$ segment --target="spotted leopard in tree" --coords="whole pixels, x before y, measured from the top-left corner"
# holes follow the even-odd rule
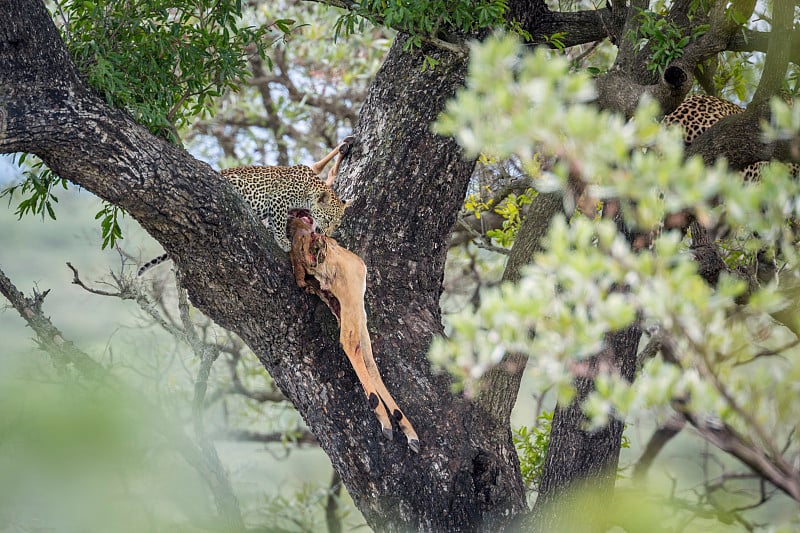
[[[684,132],[684,141],[686,146],[690,145],[701,135],[724,117],[744,112],[745,110],[732,102],[708,95],[692,95],[687,98],[672,112],[662,118],[662,123],[681,126]],[[586,192],[585,184],[575,179],[571,186],[578,211],[589,217],[596,217],[598,200]],[[744,168],[741,173],[744,181],[757,181],[760,177],[761,170],[770,161],[759,161]],[[668,216],[662,228],[670,228],[685,227],[688,220],[685,213],[675,213]],[[652,245],[655,233],[634,235],[633,246],[638,249]],[[619,203],[613,199],[607,199],[603,206],[603,217],[614,217],[619,209]],[[794,176],[800,175],[800,165],[791,162],[789,169]]]
[[[319,161],[309,166],[304,165],[286,166],[245,166],[221,170],[220,174],[242,195],[256,215],[271,232],[276,243],[286,252],[290,250],[291,244],[286,235],[286,223],[288,213],[293,210],[308,210],[317,229],[330,236],[340,224],[345,209],[350,202],[343,202],[332,189],[342,158],[346,155],[353,140],[352,136],[346,138],[331,152]],[[147,270],[169,259],[168,254],[164,254],[145,263],[138,271],[138,275],[142,275]],[[318,177],[328,163],[337,156],[336,162],[324,182]]]
[[[732,102],[708,95],[692,95],[684,100],[674,111],[663,118],[663,123],[680,125],[684,131],[684,140],[686,145],[690,144],[718,121],[727,116],[744,112],[745,110]],[[760,161],[745,167],[742,171],[742,176],[745,181],[754,181],[758,180],[761,170],[768,161]],[[791,172],[796,176],[800,170],[800,165],[793,163],[789,165]]]

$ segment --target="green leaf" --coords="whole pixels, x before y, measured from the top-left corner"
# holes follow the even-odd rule
[[[101,227],[102,243],[101,248],[113,247],[118,240],[122,240],[122,232],[119,223],[119,218],[124,215],[124,211],[118,207],[108,203],[104,203],[102,209],[95,214],[95,219],[101,219]]]

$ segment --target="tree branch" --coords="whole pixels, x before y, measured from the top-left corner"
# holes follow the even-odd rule
[[[328,495],[326,499],[325,512],[325,517],[328,533],[341,533],[342,529],[342,522],[337,513],[339,505],[339,498],[341,494],[342,486],[341,480],[337,472],[334,470],[331,476],[331,480],[329,484]]]
[[[773,32],[761,32],[748,29],[743,29],[741,31],[734,33],[727,45],[727,50],[739,52],[751,52],[755,51],[768,52],[769,48],[769,41]],[[789,55],[790,60],[794,63],[800,65],[800,31],[795,30],[790,32],[784,44],[779,45],[785,48]]]
[[[510,253],[503,275],[503,282],[518,282],[521,276],[521,269],[532,261],[535,253],[542,250],[542,239],[547,232],[553,217],[563,210],[562,193],[539,193],[532,201]],[[491,414],[495,419],[504,424],[509,424],[511,412],[516,402],[522,377],[527,364],[527,356],[520,353],[506,353],[498,364],[489,369],[481,378],[478,386],[479,394],[477,400],[478,405]]]
[[[761,426],[740,407],[717,376],[711,370],[707,362],[703,360],[697,367],[702,375],[714,386],[733,410],[768,449],[769,453],[766,453],[749,439],[718,419],[707,417],[702,418],[689,411],[685,402],[679,399],[673,400],[673,407],[677,413],[691,423],[707,441],[741,461],[795,500],[800,501],[800,471],[787,462]],[[662,347],[665,351],[665,360],[677,365],[679,358],[673,351],[676,342],[664,335]],[[676,421],[671,421],[671,426],[676,427]],[[672,430],[668,428],[667,433]]]
[[[703,421],[688,413],[683,412],[687,419],[705,439],[720,449],[734,456],[795,500],[800,502],[800,476],[797,471],[789,472],[785,471],[778,466],[767,456],[734,430],[726,425],[718,425]]]
[[[779,91],[785,78],[792,50],[789,44],[793,25],[795,4],[794,0],[772,0],[772,27],[769,35],[768,48],[762,74],[750,105],[767,101]]]
[[[685,425],[686,421],[684,416],[677,414],[672,416],[664,423],[659,426],[648,441],[644,451],[634,467],[633,476],[636,481],[643,481],[647,474],[654,460],[664,447],[676,436],[680,433]]]
[[[42,293],[35,293],[33,298],[26,297],[15,286],[0,268],[0,294],[3,294],[35,333],[39,346],[51,356],[56,367],[63,371],[67,365],[72,365],[82,374],[97,379],[107,374],[106,369],[91,358],[70,341],[66,340],[62,334],[43,313],[42,306],[45,297],[49,291]]]
[[[287,443],[317,445],[318,442],[314,434],[308,431],[284,432],[263,433],[247,430],[220,430],[211,437],[216,440],[225,440],[245,442],[272,443]]]

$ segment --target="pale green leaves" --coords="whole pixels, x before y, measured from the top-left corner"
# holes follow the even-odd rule
[[[568,176],[578,177],[589,184],[589,194],[600,199],[611,197],[624,199],[623,212],[629,225],[645,231],[658,226],[666,214],[688,209],[700,210],[703,217],[709,216],[707,201],[716,195],[724,181],[737,181],[720,166],[708,171],[698,158],[684,163],[683,136],[678,129],[666,130],[657,124],[658,107],[654,102],[643,100],[632,120],[607,112],[599,112],[592,102],[596,94],[593,83],[586,73],[570,71],[569,60],[541,48],[525,56],[514,38],[504,38],[473,47],[473,57],[466,89],[459,92],[434,127],[437,132],[454,136],[471,157],[483,152],[499,157],[515,155],[526,164],[534,164],[536,152],[559,157],[559,164],[538,183],[539,189],[551,189],[565,186]]]
[[[434,128],[440,133],[454,136],[471,157],[484,152],[496,157],[514,156],[531,165],[539,154],[559,161],[537,187],[566,189],[568,177],[582,179],[593,198],[618,200],[627,226],[654,235],[651,248],[633,251],[614,223],[575,215],[570,222],[557,217],[549,231],[544,252],[536,256],[519,283],[483,291],[479,309],[462,312],[452,323],[450,339],[435,342],[430,355],[439,362],[458,361],[469,391],[484,370],[512,351],[530,355],[531,374],[545,386],[555,385],[561,399],[585,358],[601,352],[610,333],[636,323],[668,343],[675,361],[667,363],[660,357],[643,362],[643,370],[632,386],[614,373],[601,373],[585,407],[596,423],[640,409],[662,408],[679,399],[690,412],[751,431],[790,421],[792,385],[787,376],[800,376],[800,358],[791,334],[767,315],[785,308],[787,300],[781,290],[789,281],[798,284],[798,258],[792,221],[800,217],[800,186],[781,165],[764,166],[760,182],[744,184],[739,174],[729,172],[722,163],[707,169],[699,159],[685,159],[682,132],[658,125],[656,104],[643,100],[631,121],[596,109],[591,103],[595,91],[591,80],[584,74],[570,72],[567,60],[542,49],[523,54],[515,39],[506,38],[475,46],[466,88],[458,93]],[[687,212],[709,226],[725,223],[733,236],[726,250],[744,267],[758,255],[775,263],[775,280],[762,280],[762,287],[752,287],[737,277],[724,274],[713,288],[698,273],[693,255],[682,234],[659,228],[667,214]],[[800,128],[800,105],[790,108],[776,102],[773,125],[767,130],[770,138],[792,138]]]
[[[576,74],[574,78],[564,76],[570,66],[566,60],[542,50],[523,58],[515,38],[489,41],[485,46],[472,45],[471,50],[472,59],[467,90],[459,91],[457,97],[448,104],[446,112],[434,127],[438,132],[454,136],[471,157],[483,152],[499,155],[517,154],[526,162],[532,162],[531,142],[553,135],[553,130],[539,130],[533,126],[543,123],[565,122],[571,102],[591,100],[594,93],[586,75]]]

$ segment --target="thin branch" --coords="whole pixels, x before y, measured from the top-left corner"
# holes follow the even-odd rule
[[[107,374],[106,369],[95,361],[71,342],[65,339],[63,335],[42,312],[42,305],[49,290],[42,293],[35,293],[33,298],[29,298],[19,291],[0,268],[0,293],[4,295],[35,333],[38,345],[51,356],[56,367],[63,370],[67,364],[73,365],[80,372],[88,377],[98,378]]]
[[[573,65],[580,65],[580,63],[594,52],[598,48],[602,41],[597,41],[590,43],[588,47],[577,56],[571,59]]]
[[[289,74],[290,70],[295,67],[289,61],[284,52],[273,56],[275,67],[272,74],[267,73],[260,62],[250,62],[253,69],[253,78],[248,82],[252,85],[259,87],[275,83],[281,85],[287,92],[291,100],[295,102],[303,102],[310,106],[325,110],[334,115],[344,117],[354,124],[358,119],[358,113],[348,102],[354,98],[340,93],[333,99],[325,98],[313,93],[300,89],[294,82]],[[297,138],[304,137],[298,130],[292,130],[297,133],[291,136]],[[290,125],[284,123],[283,127],[285,132]],[[361,98],[361,94],[356,93]]]
[[[453,230],[450,241],[450,247],[462,245],[471,242],[476,233],[483,235],[490,230],[501,229],[505,218],[494,211],[494,207],[499,205],[511,194],[519,195],[525,193],[528,188],[532,187],[532,181],[526,176],[512,176],[506,168],[501,168],[502,175],[498,176],[492,175],[492,169],[477,165],[473,176],[480,182],[484,181],[482,170],[486,171],[491,182],[486,186],[491,188],[500,184],[500,188],[491,191],[491,197],[485,198],[482,194],[481,201],[493,207],[480,213],[479,217],[474,214],[460,215],[458,224]],[[529,206],[522,206],[522,212],[525,217],[530,211]],[[465,225],[474,231],[463,231],[459,228]]]
[[[216,453],[205,437],[204,425],[205,399],[211,369],[213,364],[219,356],[219,352],[215,346],[206,344],[199,338],[195,325],[189,316],[189,304],[186,292],[180,285],[179,277],[176,277],[178,296],[178,307],[185,337],[196,357],[200,360],[200,364],[194,386],[193,411],[194,424],[196,437],[200,442],[201,446],[206,452],[211,453],[216,457]]]
[[[800,480],[796,472],[785,472],[760,450],[755,447],[733,429],[725,425],[712,424],[698,419],[688,412],[683,412],[687,419],[700,433],[704,438],[717,447],[740,460],[795,500],[800,502]]]
[[[640,481],[645,478],[654,460],[664,447],[676,436],[680,433],[686,424],[686,420],[684,416],[679,414],[674,414],[655,431],[646,445],[643,454],[634,466],[633,476],[635,480]]]
[[[647,332],[651,337],[645,346],[637,356],[637,372],[640,371],[645,362],[654,357],[661,351],[662,345],[665,339],[662,329],[658,326],[651,328],[649,328]]]
[[[253,391],[246,388],[242,383],[238,375],[235,375],[233,384],[227,389],[222,389],[227,393],[233,393],[238,394],[259,403],[268,403],[266,402],[277,403],[288,401],[287,397],[281,392],[277,390],[261,391]]]
[[[312,433],[306,430],[291,432],[281,432],[263,433],[246,430],[223,430],[212,435],[215,440],[224,440],[246,442],[271,443],[290,443],[299,445],[306,444],[317,445],[318,441]]]
[[[111,292],[89,287],[80,279],[78,270],[69,262],[65,263],[73,273],[73,279],[71,283],[79,286],[88,292],[93,294],[112,297],[116,297],[122,299],[131,299],[135,296],[133,293],[121,288],[115,292]]]
[[[739,405],[723,385],[721,381],[711,369],[707,360],[703,357],[697,367],[702,376],[711,382],[733,410],[750,428],[769,451],[769,455],[731,427],[721,421],[701,419],[689,411],[685,402],[679,399],[673,400],[673,408],[696,428],[706,440],[741,461],[795,500],[800,502],[800,473],[789,465],[765,433],[762,427],[746,412]],[[675,345],[674,341],[665,336],[661,350],[669,353],[669,359],[677,365],[678,360],[675,354],[671,353]],[[703,353],[695,346],[696,353]]]
[[[696,352],[704,355],[700,359],[701,364],[697,366],[700,375],[704,377],[710,381],[732,409],[743,421],[749,425],[751,431],[753,431],[763,445],[767,447],[768,453],[781,469],[788,474],[792,472],[791,466],[787,464],[773,442],[766,433],[764,429],[746,410],[742,408],[718,376],[713,370],[703,351]],[[797,486],[797,496],[800,497],[800,485]]]
[[[734,34],[727,44],[727,50],[738,52],[768,52],[770,39],[773,32],[761,32],[748,29],[745,28]],[[791,31],[788,35],[788,40],[780,45],[787,49],[791,61],[796,64],[800,64],[800,31]]]
[[[337,514],[342,487],[341,479],[337,471],[333,470],[329,487],[325,508],[325,517],[328,533],[341,533],[342,529],[342,522],[340,518]]]
[[[490,251],[504,255],[508,255],[511,250],[504,248],[493,245],[490,241],[487,241],[487,237],[476,230],[467,224],[464,219],[459,219],[458,224],[469,234],[475,239],[473,242],[478,247]]]
[[[769,37],[769,43],[762,74],[752,100],[756,104],[766,101],[780,90],[785,77],[789,62],[791,49],[788,45],[791,39],[791,32],[793,25],[795,0],[772,0],[772,30]]]
[[[734,364],[734,366],[743,366],[763,357],[767,357],[782,356],[787,351],[800,345],[800,337],[776,349],[764,349],[756,353],[749,359],[743,361],[739,361]]]

